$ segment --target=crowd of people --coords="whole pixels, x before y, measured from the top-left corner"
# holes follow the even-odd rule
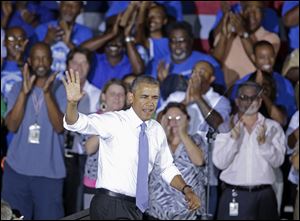
[[[281,7],[274,9],[271,4],[263,1],[224,1],[219,4],[219,10],[209,36],[210,51],[199,51],[195,45],[194,24],[185,21],[184,1],[115,1],[98,3],[87,1],[34,2],[30,1],[1,1],[1,141],[1,219],[59,219],[88,208],[92,219],[196,220],[201,219],[284,219],[285,206],[293,207],[294,219],[299,220],[299,1],[276,1]],[[19,211],[19,217],[11,211]]]

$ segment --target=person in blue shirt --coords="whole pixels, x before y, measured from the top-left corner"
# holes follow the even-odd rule
[[[62,74],[66,69],[66,60],[68,52],[72,49],[79,45],[83,42],[93,37],[92,31],[88,28],[75,22],[76,18],[81,11],[83,5],[82,1],[61,1],[59,5],[59,16],[58,20],[51,21],[40,25],[36,28],[35,32],[38,40],[43,41],[51,46],[53,61],[51,68],[54,71],[58,71]]]
[[[289,35],[288,33],[289,39],[289,46],[291,51],[294,49],[299,48],[299,2],[297,1],[286,1],[283,3],[282,12],[283,23],[288,29],[289,27]]]
[[[238,85],[243,83],[251,78],[256,73],[255,81],[262,84],[263,76],[263,72],[267,73],[271,75],[275,82],[276,90],[276,95],[274,101],[270,104],[265,106],[271,107],[273,105],[280,106],[284,107],[286,116],[286,120],[280,123],[285,126],[286,122],[285,121],[289,119],[296,110],[296,106],[293,87],[291,83],[279,73],[278,73],[273,70],[275,62],[275,52],[273,46],[269,42],[265,41],[260,41],[255,44],[253,48],[255,57],[255,64],[257,68],[257,72],[248,74],[244,77],[236,82],[232,89],[231,98],[232,102],[235,99]],[[269,114],[272,119],[272,114],[270,110]],[[264,103],[266,103],[264,99]]]
[[[54,19],[55,17],[54,13],[51,12],[48,8],[41,6],[38,4],[32,1],[17,1],[13,3],[2,3],[5,4],[11,4],[12,9],[11,13],[7,13],[7,7],[2,7],[1,15],[1,19],[8,19],[7,22],[7,27],[13,27],[18,26],[23,28],[30,39],[34,36],[36,26],[40,24],[40,23],[44,23]],[[7,16],[10,18],[5,18]],[[6,12],[3,11],[6,10]]]
[[[193,51],[193,37],[192,28],[190,24],[184,21],[185,22],[176,22],[169,25],[168,31],[169,45],[171,54],[163,58],[158,62],[154,62],[147,67],[147,73],[156,78],[161,82],[166,78],[169,73],[176,74],[180,74],[184,76],[189,79],[192,73],[192,70],[195,64],[200,61],[206,61],[211,64],[215,68],[214,72],[216,78],[213,84],[215,89],[222,94],[226,88],[224,77],[220,64],[211,56],[207,54],[197,51]]]
[[[159,60],[165,56],[170,55],[169,42],[165,32],[165,29],[168,23],[168,19],[166,11],[163,5],[155,4],[147,1],[143,1],[139,8],[139,12],[137,22],[137,29],[136,38],[137,42],[141,44],[148,49],[150,58],[150,62],[153,62],[153,60]]]
[[[4,43],[7,50],[7,56],[4,60],[1,72],[1,92],[6,100],[10,91],[15,83],[22,80],[22,76],[20,68],[23,64],[24,60],[24,53],[28,40],[25,31],[20,27],[14,27],[6,29],[5,41]]]
[[[183,19],[182,6],[180,1],[155,1],[155,2],[165,6],[165,7],[167,11],[168,15],[172,16],[175,20],[180,21],[184,20]],[[106,19],[107,18],[118,15],[119,14],[126,10],[126,9],[130,3],[130,1],[110,1],[109,3],[108,1],[109,7],[109,8],[105,15]]]
[[[23,81],[15,84],[12,90],[9,94],[5,119],[6,124],[8,129],[14,133],[14,137],[9,147],[6,160],[4,166],[3,187],[1,196],[13,207],[19,210],[26,220],[52,219],[54,220],[62,218],[64,214],[63,207],[62,193],[63,187],[63,180],[66,174],[64,162],[63,113],[66,107],[66,95],[64,90],[60,81],[55,81],[56,74],[51,74],[50,68],[52,60],[50,47],[46,44],[42,42],[37,42],[31,49],[28,61],[23,68]]]
[[[223,1],[225,2],[221,2],[221,8],[217,13],[215,22],[212,29],[214,38],[220,32],[223,25],[224,15],[225,14],[231,11],[232,12],[236,14],[238,14],[242,12],[242,6],[243,2],[237,3],[231,6],[227,3],[229,2]],[[263,10],[262,26],[268,31],[278,34],[279,34],[279,18],[276,12],[272,9],[268,7],[264,7]]]
[[[81,46],[90,50],[91,51],[95,51],[103,47],[104,47],[104,53],[100,54],[96,54],[95,64],[95,68],[93,72],[89,75],[89,81],[94,85],[100,89],[102,89],[107,82],[113,78],[122,79],[126,74],[133,73],[138,76],[144,72],[144,62],[141,57],[136,47],[134,40],[130,35],[133,25],[134,19],[131,19],[130,23],[124,28],[124,34],[120,27],[120,23],[123,18],[119,15],[113,27],[108,28],[108,29],[103,35],[95,37],[83,43]]]

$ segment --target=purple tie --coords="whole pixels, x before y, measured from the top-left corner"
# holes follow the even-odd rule
[[[137,179],[136,200],[136,204],[139,209],[143,212],[148,208],[148,172],[149,152],[149,148],[147,136],[145,132],[146,126],[147,125],[143,122],[141,125],[141,130],[139,136],[139,143],[138,164]]]

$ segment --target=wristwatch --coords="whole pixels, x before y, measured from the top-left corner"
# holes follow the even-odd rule
[[[131,36],[127,36],[126,38],[125,36],[125,42],[135,42],[135,38]]]
[[[247,32],[243,32],[242,36],[241,34],[240,37],[245,39],[249,38],[249,33]]]

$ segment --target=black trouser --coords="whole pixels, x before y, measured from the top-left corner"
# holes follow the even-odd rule
[[[96,194],[93,198],[91,202],[90,211],[90,216],[91,220],[142,220],[143,216],[142,212],[137,208],[135,202],[135,198],[116,193],[103,189],[99,189]],[[113,193],[110,196],[109,193]]]
[[[64,188],[63,192],[64,200],[65,215],[69,215],[80,211],[83,209],[83,182],[84,170],[86,159],[86,155],[73,154],[68,157],[65,157],[65,162],[67,174],[65,179],[64,182]]]
[[[229,216],[229,203],[232,202],[232,187],[226,186],[224,187],[219,203],[217,218],[219,220],[278,220],[279,218],[277,210],[277,202],[276,197],[271,185],[260,189],[250,190],[235,188],[237,195],[235,198],[238,205],[239,203],[238,216]]]

